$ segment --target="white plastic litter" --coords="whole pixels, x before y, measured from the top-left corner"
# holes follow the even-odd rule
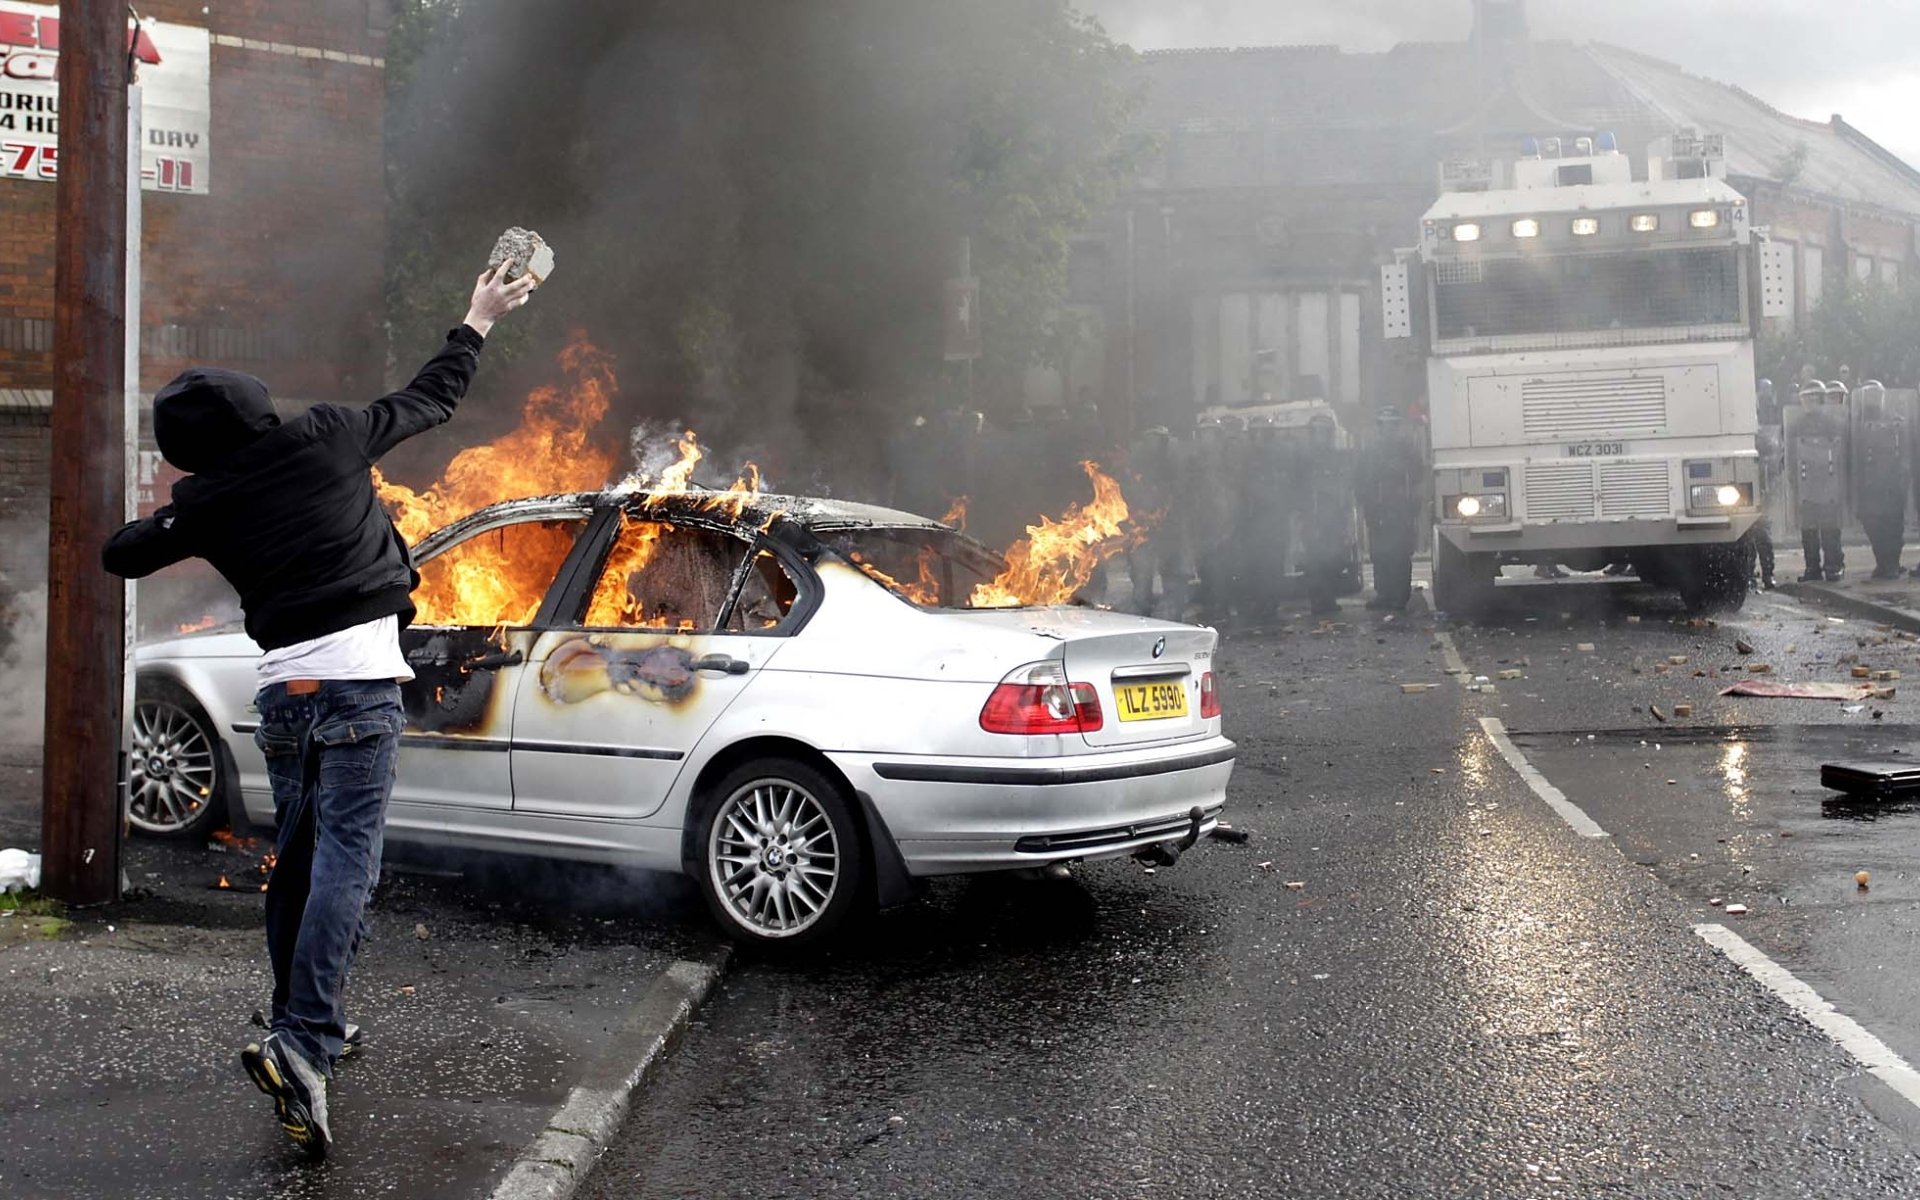
[[[41,855],[22,850],[9,848],[0,851],[0,892],[9,892],[19,889],[33,889],[39,886],[41,871]]]

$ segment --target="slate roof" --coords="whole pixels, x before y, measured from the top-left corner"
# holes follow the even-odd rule
[[[1920,214],[1920,174],[1849,126],[1791,118],[1736,87],[1692,76],[1677,66],[1613,46],[1544,41],[1529,44],[1524,60],[1510,75],[1489,72],[1468,43],[1409,43],[1385,52],[1349,54],[1329,45],[1148,52],[1139,62],[1147,88],[1138,123],[1164,136],[1166,158],[1157,184],[1171,188],[1392,185],[1431,187],[1438,159],[1484,137],[1495,154],[1527,135],[1612,130],[1626,151],[1640,157],[1649,143],[1681,126],[1727,135],[1731,175],[1775,181],[1827,197],[1907,214]]]

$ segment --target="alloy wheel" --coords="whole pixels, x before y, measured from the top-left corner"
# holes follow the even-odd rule
[[[215,752],[210,738],[194,715],[172,700],[151,698],[139,700],[134,709],[129,785],[129,819],[134,826],[146,832],[162,834],[175,833],[201,818],[212,799],[217,781]]]
[[[842,849],[830,815],[814,794],[790,780],[759,779],[741,786],[723,801],[712,823],[707,856],[712,884],[733,919],[758,936],[777,939],[795,936],[821,920],[842,881]]]

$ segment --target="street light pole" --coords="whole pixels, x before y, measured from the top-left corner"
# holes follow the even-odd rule
[[[56,202],[54,340],[42,840],[42,883],[49,896],[75,904],[105,903],[117,898],[120,878],[121,742],[125,639],[125,587],[100,568],[100,549],[124,517],[126,464],[126,290],[128,130],[128,11],[123,0],[62,0],[58,69],[59,146]]]

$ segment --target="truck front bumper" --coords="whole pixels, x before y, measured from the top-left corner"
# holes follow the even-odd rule
[[[1645,519],[1599,522],[1475,524],[1447,523],[1439,526],[1440,535],[1456,548],[1467,553],[1496,553],[1529,554],[1559,551],[1614,549],[1648,546],[1705,546],[1729,544],[1743,538],[1763,517],[1758,511],[1707,516]]]

